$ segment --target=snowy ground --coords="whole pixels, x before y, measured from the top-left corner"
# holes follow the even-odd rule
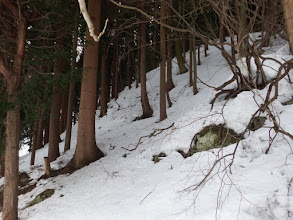
[[[70,175],[64,175],[39,181],[36,188],[27,194],[19,196],[19,213],[20,219],[42,220],[97,219],[153,220],[158,219],[197,219],[201,220],[222,219],[227,220],[282,219],[293,219],[293,205],[292,190],[293,175],[292,141],[281,135],[276,138],[268,154],[264,154],[270,142],[269,133],[272,122],[267,120],[264,127],[246,134],[239,146],[231,170],[226,168],[233,157],[227,157],[217,165],[203,186],[195,190],[195,186],[209,171],[217,159],[234,151],[235,143],[221,150],[217,149],[199,153],[185,159],[176,151],[181,149],[187,152],[193,136],[204,127],[213,123],[219,124],[224,123],[237,132],[243,132],[252,115],[258,108],[266,94],[267,88],[260,91],[240,93],[237,97],[228,101],[216,101],[212,112],[210,102],[216,93],[212,87],[208,87],[201,83],[197,84],[200,91],[196,96],[192,95],[192,88],[188,87],[188,73],[179,76],[177,66],[174,64],[173,73],[175,87],[170,93],[173,105],[167,112],[169,118],[159,123],[159,68],[151,71],[147,74],[150,103],[154,111],[154,117],[137,121],[132,121],[142,113],[140,102],[140,88],[125,89],[119,96],[117,102],[110,102],[107,116],[100,118],[96,117],[96,140],[98,145],[107,156]],[[210,86],[219,86],[232,75],[228,66],[216,48],[210,48],[206,58],[202,53],[202,63],[198,68],[199,78]],[[281,105],[293,97],[293,86],[285,79],[280,82],[279,98],[273,103],[272,109],[278,116],[281,126],[293,135],[293,105]],[[47,146],[36,153],[36,166],[29,167],[30,154],[20,158],[20,170],[29,173],[34,182],[44,173],[43,157],[47,155]],[[280,59],[289,59],[288,43],[278,39],[273,42],[274,47],[267,48],[265,55]],[[52,163],[52,168],[56,169],[65,166],[72,156],[76,142],[77,125],[73,126],[72,149]],[[25,209],[27,204],[46,189],[56,189],[53,196],[34,206]],[[132,149],[138,142],[140,137],[149,135],[158,129],[169,127],[173,123],[175,125],[155,136],[148,138],[142,138],[142,142],[135,151],[130,152],[122,148]],[[152,161],[153,156],[162,152],[167,155],[158,164]],[[274,70],[267,68],[269,74],[276,74]],[[278,66],[271,62],[270,65],[277,70]],[[60,145],[60,151],[63,152],[64,141]]]

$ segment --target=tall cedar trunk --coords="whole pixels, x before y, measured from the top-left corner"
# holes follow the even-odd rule
[[[78,128],[77,141],[76,151],[72,160],[71,165],[76,169],[83,167],[96,160],[104,156],[103,152],[97,147],[95,139],[95,122],[96,100],[96,89],[98,62],[98,42],[94,42],[90,35],[87,27],[86,36],[86,40],[87,44],[85,47],[84,51],[83,68],[84,66],[83,77],[81,87],[81,91]],[[89,14],[92,20],[97,33],[99,32],[100,26],[101,0],[89,0],[88,5]]]
[[[79,11],[76,12],[75,25],[73,35],[73,43],[72,47],[73,49],[72,53],[71,66],[70,84],[69,89],[67,109],[66,128],[66,135],[65,139],[64,152],[65,152],[70,149],[71,142],[72,122],[72,115],[73,109],[74,95],[75,81],[73,75],[74,77],[74,72],[76,69],[76,65],[77,47],[78,33],[79,15]]]
[[[141,43],[140,45],[141,40],[142,39],[138,38],[137,43],[137,56],[136,75],[135,74],[136,78],[136,88],[138,88],[140,81],[140,51],[141,53],[140,47]]]
[[[152,47],[153,51],[152,49],[153,56],[152,54],[153,58],[152,65],[152,69],[155,69],[157,66],[157,34],[158,36],[157,31],[158,26],[154,21],[153,26],[153,32]]]
[[[66,127],[67,112],[68,108],[68,87],[64,92],[63,90],[62,101],[61,109],[60,126],[60,134],[61,134],[65,131]]]
[[[118,36],[115,36],[114,45],[114,52],[113,65],[112,86],[112,98],[117,99],[118,97],[118,79],[119,61],[119,41]]]
[[[166,107],[166,96],[165,94],[166,90],[165,86],[166,70],[166,33],[164,28],[161,24],[160,27],[160,55],[161,59],[160,72],[160,121],[162,121],[166,119],[167,118]],[[164,2],[161,2],[161,7],[160,12],[161,22],[164,23],[165,21],[166,10],[166,6]]]
[[[127,84],[129,89],[131,89],[132,79],[131,66],[131,48],[129,44],[129,42],[127,48],[128,48],[127,59]]]
[[[19,107],[16,102],[14,108],[7,111],[6,122],[6,134],[5,157],[5,177],[3,199],[3,204],[2,219],[7,220],[18,220],[18,189],[19,173],[18,175],[19,167],[19,157],[18,155],[19,151],[20,129],[20,112]],[[17,44],[17,49],[14,61],[13,68],[4,67],[4,61],[0,59],[0,71],[5,77],[7,82],[7,86],[8,102],[12,103],[15,101],[15,97],[18,93],[20,89],[21,76],[22,72],[22,65],[24,57],[25,49],[26,23],[19,8],[15,8],[15,14],[18,14],[17,23],[18,23]]]
[[[39,125],[37,121],[34,124],[33,142],[32,147],[31,153],[31,157],[30,164],[31,166],[34,165],[35,159],[35,154],[37,146],[37,136]]]
[[[201,61],[200,57],[201,59],[200,54],[200,43],[198,43],[197,45],[198,51],[197,49],[198,55],[198,65],[201,65]],[[196,56],[196,55],[195,54],[195,56]]]
[[[172,90],[175,86],[173,82],[172,75],[172,32],[169,30],[168,29],[167,36],[167,80],[166,87],[167,91],[168,91]],[[171,9],[172,8],[168,7],[167,12],[167,22],[170,26],[171,24]]]
[[[189,86],[191,87],[193,84],[193,42],[194,44],[193,40],[193,36],[190,32],[189,37],[189,56],[190,54],[189,58],[190,62],[189,63]]]
[[[179,33],[177,32],[174,33],[175,38],[174,41],[175,45],[175,49],[177,61],[179,69],[180,74],[182,74],[188,71],[187,70],[187,69],[184,62],[182,54],[183,53],[182,50],[182,45],[180,40]]]
[[[197,82],[197,61],[196,56],[197,58],[196,53],[196,44],[195,37],[192,38],[193,44],[192,42],[193,46],[193,49],[192,47],[193,51],[193,93],[194,95],[198,93]]]
[[[48,117],[45,121],[44,126],[44,140],[43,144],[46,145],[48,142],[49,144],[49,119]]]
[[[102,46],[102,50],[101,67],[101,98],[100,103],[101,107],[100,116],[98,117],[103,117],[107,112],[107,87],[108,75],[106,70],[106,66],[107,48],[107,44],[103,43]]]
[[[147,92],[146,81],[146,36],[145,23],[143,22],[142,21],[139,25],[140,45],[140,70],[141,90],[141,101],[143,112],[141,118],[148,118],[152,116],[153,112],[153,111],[149,103]],[[141,20],[145,19],[144,18],[141,14]]]
[[[239,57],[245,57],[247,56],[248,48],[248,37],[249,29],[248,31],[247,10],[247,0],[240,0],[239,3],[238,7],[239,13],[239,17],[240,31],[238,35]]]
[[[283,9],[284,13],[284,17],[286,25],[287,33],[290,45],[290,50],[292,55],[293,53],[293,1],[291,0],[282,0]]]
[[[51,162],[57,159],[60,155],[59,151],[60,133],[60,111],[62,99],[61,94],[60,88],[56,87],[58,86],[53,86],[53,94],[51,108],[50,116],[49,135],[49,141],[48,158],[49,162]],[[61,33],[58,33],[62,36],[57,38],[56,44],[57,56],[55,65],[54,70],[54,79],[57,80],[63,70],[64,66],[64,62],[63,58],[60,54],[60,53],[63,49],[64,45],[64,41],[63,37]]]

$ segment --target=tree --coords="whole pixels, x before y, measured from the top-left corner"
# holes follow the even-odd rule
[[[160,54],[161,58],[160,67],[160,121],[162,121],[166,119],[167,118],[166,107],[166,95],[165,97],[166,89],[166,82],[165,84],[166,78],[166,34],[165,29],[161,24],[160,26]],[[160,10],[161,22],[163,23],[165,22],[166,10],[166,4],[163,2],[162,1]]]
[[[96,99],[96,90],[98,59],[98,49],[99,47],[98,42],[93,41],[92,37],[90,35],[89,28],[87,28],[86,35],[86,43],[84,51],[83,66],[84,67],[83,76],[81,87],[81,92],[79,114],[79,118],[76,150],[73,158],[70,164],[73,168],[77,169],[87,165],[92,162],[100,158],[104,155],[102,151],[97,147],[95,137],[95,121]],[[96,27],[96,32],[98,32],[100,27],[101,0],[89,0],[88,4],[89,12],[90,17],[93,22],[93,26]]]
[[[26,22],[21,6],[21,2],[13,3],[11,1],[1,0],[0,4],[4,5],[4,11],[10,11],[9,20],[11,23],[6,23],[6,25],[12,25],[16,30],[16,40],[15,49],[11,58],[0,56],[0,72],[4,75],[7,85],[8,102],[12,104],[11,108],[7,110],[6,123],[5,167],[5,177],[3,201],[3,207],[2,218],[6,220],[14,220],[18,219],[17,207],[18,203],[18,163],[19,159],[18,157],[20,134],[20,112],[19,107],[16,101],[16,96],[18,95],[20,88],[22,72],[22,66],[25,54]],[[6,16],[1,11],[1,16]]]
[[[293,53],[293,17],[292,19],[293,11],[293,2],[290,0],[282,0],[283,11],[284,13],[284,17],[286,25],[287,33],[290,45],[290,49],[292,55]]]
[[[139,56],[140,54],[139,64],[140,68],[139,69],[140,73],[141,91],[141,101],[143,112],[142,116],[141,117],[142,119],[151,117],[153,113],[153,111],[149,103],[147,92],[146,83],[146,35],[145,24],[143,21],[145,16],[141,15],[141,19],[142,21],[139,25],[140,46],[140,51]]]

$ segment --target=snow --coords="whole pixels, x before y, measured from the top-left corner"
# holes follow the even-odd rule
[[[202,53],[202,63],[198,68],[198,76],[202,82],[198,83],[199,93],[195,96],[188,84],[188,73],[179,75],[175,58],[173,68],[173,78],[176,87],[169,93],[174,106],[167,109],[167,119],[159,123],[159,67],[147,73],[147,86],[150,103],[154,111],[154,116],[148,119],[133,121],[143,113],[140,103],[140,89],[133,84],[131,89],[125,88],[116,101],[110,101],[107,116],[99,118],[99,109],[96,114],[96,143],[107,156],[73,173],[43,180],[37,181],[40,176],[44,174],[43,157],[47,155],[48,145],[36,152],[36,166],[29,167],[30,154],[20,157],[20,171],[28,173],[37,187],[30,192],[19,196],[19,216],[21,220],[105,219],[149,220],[158,219],[183,220],[196,219],[204,220],[217,219],[231,220],[280,219],[293,219],[293,201],[292,196],[293,168],[292,140],[280,133],[271,144],[270,137],[274,137],[273,124],[268,118],[264,126],[258,130],[245,133],[243,140],[239,143],[232,166],[228,167],[233,157],[227,156],[214,165],[218,159],[233,152],[237,144],[220,149],[215,149],[197,153],[185,159],[176,151],[180,149],[186,152],[194,135],[206,126],[213,124],[223,124],[239,133],[244,131],[252,116],[266,97],[267,89],[242,92],[233,99],[216,101],[212,110],[210,103],[216,93],[213,87],[219,86],[231,77],[231,71],[217,49],[210,46],[207,57]],[[293,135],[293,105],[281,105],[293,97],[293,86],[286,78],[280,81],[279,97],[270,108],[278,117],[281,127]],[[264,57],[273,57],[282,62],[291,58],[288,43],[280,39],[273,39],[273,45],[265,49]],[[73,126],[71,149],[50,164],[54,170],[65,166],[73,156],[76,144],[77,124]],[[27,204],[46,189],[56,189],[53,196],[34,206],[25,209]],[[279,64],[266,60],[268,78],[275,77]],[[164,152],[167,156],[157,163],[152,162],[153,155]],[[195,188],[208,172],[212,173],[199,188]],[[135,151],[126,151],[135,148],[141,136],[145,136]],[[60,152],[63,152],[64,142],[60,144]],[[271,146],[269,153],[265,154],[270,142]],[[188,52],[186,58],[189,63]],[[64,140],[64,133],[60,138]],[[265,112],[261,116],[267,116]]]

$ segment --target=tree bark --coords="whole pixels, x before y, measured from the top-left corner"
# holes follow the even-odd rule
[[[282,4],[284,13],[284,18],[286,25],[287,33],[289,41],[291,54],[293,54],[293,4],[292,0],[282,0]]]
[[[139,25],[140,45],[140,60],[139,58],[140,64],[139,63],[140,67],[139,69],[140,71],[141,91],[141,101],[143,112],[141,118],[148,118],[152,116],[153,115],[153,111],[149,103],[147,92],[146,81],[146,33],[145,26],[144,22],[141,22]],[[141,19],[142,21],[145,19],[144,18],[141,14]]]
[[[102,50],[101,67],[101,92],[100,107],[101,105],[100,116],[98,117],[103,117],[107,112],[107,87],[108,75],[106,70],[106,66],[107,48],[107,44],[103,43],[105,44],[102,44]]]
[[[167,118],[166,107],[166,96],[165,94],[166,90],[165,86],[166,76],[166,33],[164,28],[161,24],[160,27],[160,54],[161,58],[160,73],[160,121],[162,121],[166,119]],[[161,2],[161,7],[160,12],[161,22],[163,23],[165,22],[166,10],[166,6],[164,2]]]
[[[166,85],[167,91],[171,91],[175,86],[173,82],[172,75],[172,33],[169,29],[167,32],[167,81]],[[170,7],[168,7],[167,14],[167,24],[171,25],[170,16],[171,18],[171,11]]]
[[[59,87],[58,89],[57,85],[53,86],[53,96],[52,100],[50,116],[49,135],[49,139],[48,158],[50,162],[51,162],[57,159],[60,155],[59,149],[60,135],[60,117],[61,101],[62,103],[61,96],[61,92]],[[57,80],[63,70],[64,66],[64,61],[62,56],[58,55],[56,59],[56,61],[54,69],[54,79]],[[64,40],[61,32],[57,34],[61,35],[57,38],[56,45],[56,49],[59,54],[63,50],[64,44]]]
[[[187,69],[184,62],[182,54],[183,53],[182,50],[182,45],[180,40],[179,33],[177,32],[174,33],[175,38],[174,41],[175,45],[175,49],[177,61],[179,69],[180,74],[186,73],[187,71]]]
[[[68,101],[67,113],[66,124],[66,135],[65,139],[64,152],[65,152],[70,149],[71,142],[72,122],[73,103],[74,99],[74,95],[75,81],[73,76],[74,72],[76,70],[76,66],[77,46],[78,35],[79,19],[79,12],[78,10],[76,14],[76,18],[75,25],[73,35],[73,43],[72,47],[73,51],[72,51],[71,70],[71,80],[69,88]]]
[[[190,54],[189,58],[190,62],[189,63],[189,86],[191,87],[193,84],[193,43],[194,43],[193,39],[193,35],[191,34],[189,34],[189,56]]]
[[[75,153],[70,165],[77,169],[83,167],[96,160],[104,156],[103,152],[97,147],[95,139],[95,123],[96,101],[96,89],[98,61],[98,43],[93,41],[89,34],[88,28],[86,34],[86,44],[84,52],[84,56],[83,65],[84,68],[81,89],[81,96],[79,112],[78,132],[77,137],[77,144]],[[95,27],[97,32],[99,32],[100,26],[101,4],[101,0],[89,0],[88,7],[90,15]]]
[[[9,68],[1,58],[0,61],[0,71],[4,76],[6,80],[7,84],[7,88],[8,100],[9,103],[14,103],[14,108],[7,111],[6,122],[6,132],[5,165],[5,177],[3,199],[3,204],[2,219],[7,220],[18,220],[18,189],[19,173],[18,175],[19,167],[19,157],[18,155],[19,151],[20,129],[20,112],[19,107],[15,99],[20,89],[22,70],[22,66],[24,58],[26,40],[25,42],[26,34],[26,23],[21,11],[18,7],[13,5],[13,9],[11,9],[18,17],[16,18],[18,26],[17,29],[17,44],[16,53],[14,57],[13,67]]]
[[[196,51],[196,42],[195,37],[192,38],[193,42],[193,93],[194,95],[198,93],[197,82],[197,66]]]

